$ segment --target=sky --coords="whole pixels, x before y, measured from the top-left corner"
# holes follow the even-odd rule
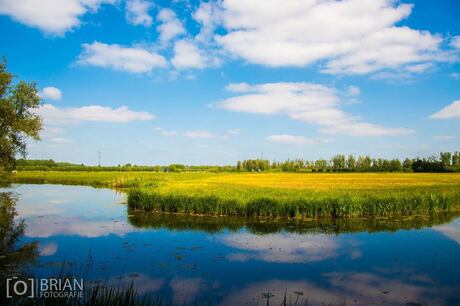
[[[336,154],[370,155],[385,158],[426,157],[444,151],[460,150],[460,2],[455,0],[289,0],[160,1],[156,0],[0,0],[0,55],[8,60],[8,68],[20,79],[37,83],[43,103],[36,111],[43,119],[42,141],[29,141],[29,158],[63,161],[96,165],[100,151],[102,165],[134,164],[163,165],[172,163],[220,165],[233,164],[238,160],[262,157],[271,160],[329,158]]]

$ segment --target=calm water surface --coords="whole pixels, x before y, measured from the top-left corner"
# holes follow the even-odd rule
[[[72,271],[82,270],[85,265],[85,280],[117,284],[128,284],[133,282],[140,292],[159,295],[174,304],[212,302],[221,305],[264,305],[269,291],[271,305],[280,305],[285,292],[290,300],[309,301],[309,305],[338,304],[345,301],[347,305],[408,305],[412,303],[424,305],[460,305],[460,219],[454,216],[442,216],[418,218],[414,220],[363,220],[334,222],[322,221],[299,223],[248,222],[242,219],[170,216],[130,212],[124,204],[125,197],[111,190],[87,187],[52,185],[16,185],[0,191],[13,191],[16,195],[18,217],[25,220],[26,226],[22,243],[38,242],[39,257],[29,263],[26,268],[37,277],[57,275],[63,266]]]

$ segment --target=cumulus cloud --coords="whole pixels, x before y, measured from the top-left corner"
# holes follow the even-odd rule
[[[335,134],[342,134],[356,136],[368,136],[401,135],[410,133],[413,131],[403,128],[389,128],[374,124],[363,122],[355,116],[348,114],[340,109],[340,105],[344,104],[335,89],[323,85],[312,83],[268,83],[256,85],[252,85],[245,83],[238,84],[229,84],[225,89],[240,94],[221,101],[218,106],[228,110],[251,113],[262,114],[283,114],[292,119],[302,121],[320,126],[320,131],[324,133]]]
[[[94,105],[70,108],[60,108],[47,103],[39,107],[35,112],[43,118],[46,124],[62,125],[69,124],[74,124],[84,121],[86,121],[120,123],[127,123],[133,121],[143,121],[155,119],[154,115],[147,112],[138,112],[130,110],[127,106],[124,106],[117,108],[106,107],[98,105]]]
[[[227,139],[234,136],[239,135],[241,129],[231,129],[220,135],[208,131],[202,130],[194,130],[179,132],[172,130],[167,130],[161,127],[157,127],[153,129],[157,133],[162,136],[168,137],[183,136],[190,138],[215,139],[213,138]]]
[[[193,19],[199,23],[201,27],[199,34],[194,38],[198,41],[205,43],[209,43],[213,35],[216,28],[221,22],[221,10],[219,6],[214,3],[210,2],[202,2],[196,11],[192,15]]]
[[[188,304],[195,300],[200,291],[205,288],[205,280],[199,277],[192,278],[174,277],[169,283],[172,293],[173,303],[178,305],[181,304]]]
[[[216,28],[216,22],[224,28],[226,32],[214,35],[214,40],[230,54],[251,63],[274,67],[289,66],[300,67],[315,63],[324,63],[322,71],[326,73],[365,74],[388,69],[408,71],[422,69],[421,64],[454,60],[454,54],[441,49],[442,37],[427,32],[396,25],[411,14],[413,5],[389,0],[359,0],[337,1],[333,0],[315,1],[290,1],[276,0],[268,2],[261,0],[249,1],[223,0],[212,7],[201,5],[195,14],[195,19],[202,24],[202,36],[209,36],[209,32]]]
[[[460,118],[460,100],[456,100],[458,101],[455,101],[451,104],[443,108],[439,111],[435,113],[430,116],[431,119],[449,119]]]
[[[130,24],[135,25],[142,25],[149,28],[152,24],[153,20],[148,11],[152,7],[152,3],[150,1],[142,0],[128,0],[126,3],[126,19]]]
[[[272,135],[268,137],[267,136],[267,140],[274,142],[284,143],[289,144],[303,145],[310,144],[314,144],[317,142],[314,140],[303,136],[299,136],[284,134],[280,134],[282,135]]]
[[[458,219],[450,223],[438,226],[434,226],[433,229],[441,233],[452,240],[460,244],[460,219]]]
[[[61,36],[66,32],[80,26],[81,22],[80,18],[88,12],[96,12],[102,4],[113,4],[117,2],[116,0],[68,0],[64,1],[54,0],[2,0],[0,3],[0,14],[8,15],[13,19],[28,26],[38,28],[44,32],[51,35]]]
[[[193,42],[185,40],[180,40],[175,43],[174,50],[174,56],[171,61],[174,66],[179,69],[196,68],[200,69],[206,66],[205,60],[206,61],[204,56],[198,48]]]
[[[160,39],[163,43],[167,43],[169,41],[182,34],[185,34],[186,32],[180,20],[176,16],[175,12],[170,9],[165,8],[159,11],[157,18],[161,23],[157,29],[160,34]]]
[[[124,71],[132,73],[146,73],[151,71],[156,68],[167,66],[167,62],[164,57],[154,52],[138,47],[124,47],[117,44],[106,44],[97,41],[91,44],[83,44],[83,51],[80,55],[76,63],[80,65],[96,66],[106,68],[111,68],[118,71]]]
[[[353,85],[347,87],[347,93],[351,96],[359,96],[361,93],[361,91],[359,87],[355,86],[351,86]]]
[[[272,135],[268,137],[267,138],[268,141],[282,143],[286,144],[301,145],[313,145],[321,143],[328,143],[333,141],[332,139],[328,139],[320,138],[322,139],[308,138],[303,136],[299,136],[286,134],[282,134],[278,135]]]
[[[458,36],[456,36],[451,39],[450,44],[453,47],[460,50],[460,35]]]
[[[39,95],[42,99],[59,100],[62,98],[62,93],[59,88],[53,87],[45,87],[40,91]]]
[[[158,133],[163,136],[170,137],[172,137],[177,135],[179,134],[175,131],[169,130],[164,129],[160,127],[157,127],[153,129]]]
[[[38,251],[40,256],[50,256],[54,255],[57,251],[58,250],[58,246],[57,243],[53,242],[48,242],[50,243],[39,243]]]
[[[191,138],[207,138],[207,139],[211,138],[215,138],[218,137],[214,134],[208,131],[198,130],[194,131],[188,131],[184,133],[184,136]]]
[[[223,236],[222,242],[231,247],[248,251],[250,253],[238,253],[230,255],[230,260],[243,261],[253,258],[269,262],[297,263],[321,261],[330,258],[335,258],[338,254],[338,250],[340,245],[337,239],[324,234],[285,234],[287,233],[278,234],[256,235],[248,233],[239,233]]]

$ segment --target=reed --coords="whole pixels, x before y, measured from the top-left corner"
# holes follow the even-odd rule
[[[309,194],[302,197],[294,194],[290,197],[270,197],[269,195],[258,198],[246,199],[239,197],[224,197],[217,195],[190,195],[182,193],[160,193],[154,190],[144,189],[131,189],[128,193],[128,204],[130,208],[172,213],[257,217],[315,218],[320,217],[356,217],[382,216],[394,214],[407,215],[418,213],[429,213],[441,211],[452,211],[460,209],[460,191],[454,192],[415,191],[391,193],[373,193],[365,192],[352,194],[327,192]]]

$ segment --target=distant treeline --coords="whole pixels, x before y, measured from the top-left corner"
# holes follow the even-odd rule
[[[179,164],[173,164],[165,166],[161,166],[157,165],[153,166],[137,165],[128,164],[115,166],[89,166],[82,164],[74,164],[66,162],[57,162],[51,159],[47,160],[35,160],[17,159],[15,169],[19,171],[27,170],[36,171],[120,171],[124,172],[135,171],[166,172],[202,171],[217,172],[229,172],[237,170],[234,166],[191,166]]]
[[[129,164],[114,166],[89,166],[82,164],[75,164],[64,162],[56,162],[53,160],[33,160],[19,159],[16,163],[16,170],[67,171],[120,171],[124,172],[135,171],[170,172],[204,171],[213,172],[263,172],[267,171],[280,172],[460,172],[460,152],[441,152],[439,157],[434,156],[427,158],[419,158],[411,159],[407,158],[402,161],[398,159],[393,159],[389,160],[380,158],[376,159],[369,156],[360,156],[356,157],[353,155],[346,156],[341,154],[333,156],[330,160],[320,159],[313,161],[301,159],[288,160],[281,162],[275,161],[271,162],[265,159],[250,159],[237,162],[236,166],[193,166],[178,164],[173,164],[166,166],[155,166],[133,165]]]
[[[434,156],[427,158],[419,158],[411,159],[407,158],[402,161],[398,159],[393,159],[389,160],[380,158],[376,159],[369,156],[360,156],[356,157],[353,155],[346,156],[341,154],[333,156],[330,160],[323,159],[319,159],[315,161],[310,161],[302,159],[287,160],[282,162],[272,161],[261,159],[254,159],[238,161],[236,167],[237,171],[272,171],[295,172],[460,172],[460,152],[441,152],[439,157]]]

